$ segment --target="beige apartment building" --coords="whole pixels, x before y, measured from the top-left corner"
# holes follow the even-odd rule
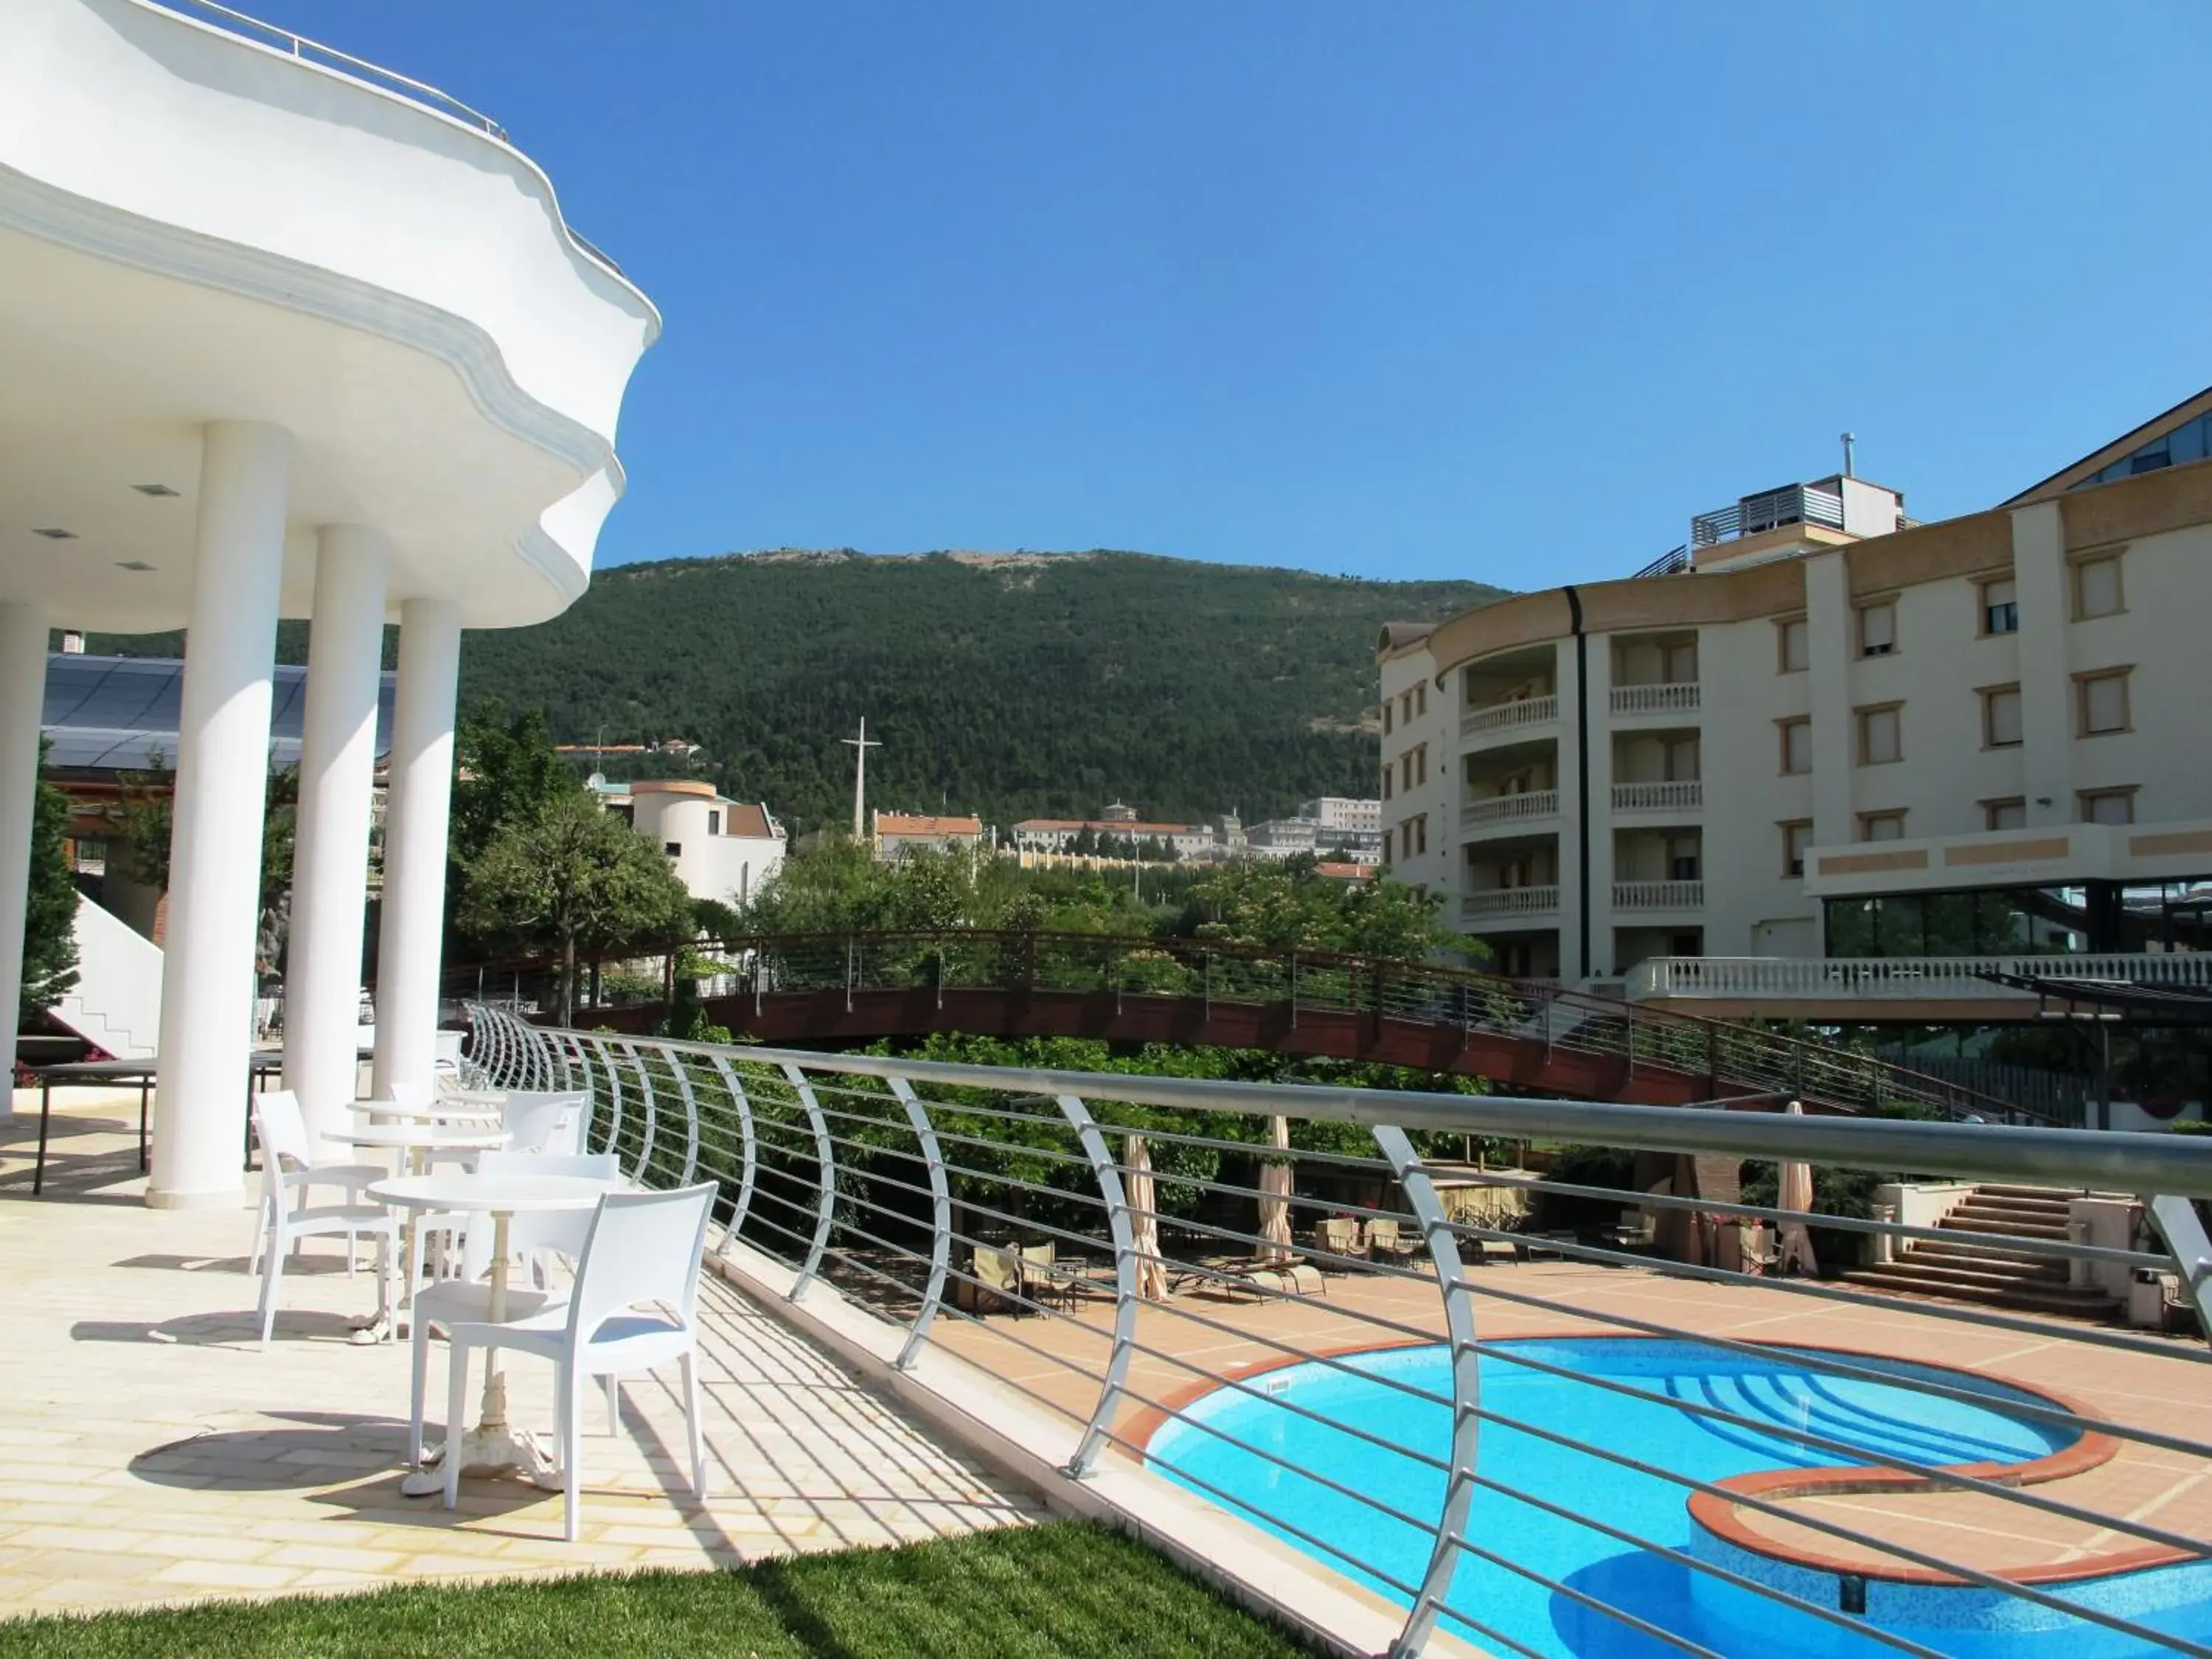
[[[1942,522],[1914,524],[1898,493],[1846,474],[1771,490],[1695,518],[1687,545],[1638,577],[1519,594],[1429,625],[1387,628],[1379,643],[1385,853],[1398,877],[1446,892],[1461,927],[1489,941],[1504,970],[1580,980],[1613,978],[1655,957],[1807,957],[1868,953],[1865,929],[1918,927],[1940,946],[1959,919],[2005,913],[2004,927],[2066,927],[2081,950],[2188,948],[2212,866],[2212,660],[2203,624],[2212,586],[2212,389],[1992,510]]]

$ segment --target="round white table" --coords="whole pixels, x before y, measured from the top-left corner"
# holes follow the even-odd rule
[[[447,1104],[436,1102],[426,1106],[409,1105],[390,1101],[356,1101],[351,1110],[370,1125],[437,1123],[457,1127],[495,1127],[501,1120],[501,1111],[496,1105]]]
[[[489,1317],[494,1324],[506,1320],[509,1276],[510,1224],[514,1214],[593,1209],[608,1193],[627,1190],[627,1182],[583,1177],[503,1173],[487,1176],[453,1172],[396,1177],[374,1183],[366,1190],[374,1200],[415,1211],[455,1211],[490,1213],[494,1222]],[[480,1421],[460,1435],[457,1451],[452,1442],[425,1455],[424,1467],[403,1478],[401,1492],[412,1497],[443,1492],[443,1480],[436,1467],[445,1456],[459,1455],[464,1474],[496,1474],[517,1468],[541,1487],[558,1489],[559,1467],[531,1431],[514,1430],[507,1422],[506,1388],[497,1348],[488,1350]]]
[[[410,1173],[422,1176],[432,1152],[470,1153],[503,1147],[512,1137],[501,1130],[444,1127],[417,1122],[360,1125],[343,1133],[343,1139],[356,1146],[400,1149],[407,1154]],[[370,1323],[356,1328],[349,1340],[363,1346],[382,1340],[393,1333],[395,1309],[382,1304]],[[402,1237],[403,1267],[399,1313],[411,1305],[415,1221],[410,1218]]]

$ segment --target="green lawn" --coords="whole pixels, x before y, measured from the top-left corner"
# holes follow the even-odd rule
[[[611,1654],[694,1659],[1084,1659],[1154,1655],[1165,1659],[1272,1659],[1315,1651],[1290,1632],[1254,1619],[1133,1540],[1085,1523],[1058,1522],[887,1550],[804,1556],[729,1572],[606,1574],[471,1588],[408,1586],[359,1596],[220,1603],[150,1613],[109,1613],[0,1623],[0,1654],[14,1659],[208,1655],[230,1659],[424,1655],[441,1659]]]

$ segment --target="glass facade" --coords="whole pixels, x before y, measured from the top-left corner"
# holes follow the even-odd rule
[[[2076,489],[2113,481],[2167,467],[2205,459],[2212,452],[2212,412],[2207,412],[2150,441],[2072,487]]]
[[[2137,954],[2150,950],[2212,950],[2212,881],[2183,880],[2165,883],[1895,895],[1827,900],[1825,904],[1825,949],[1830,958],[1890,957],[2076,953],[2104,949]]]

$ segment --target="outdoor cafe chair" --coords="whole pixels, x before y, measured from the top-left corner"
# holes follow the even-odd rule
[[[295,1201],[294,1188],[303,1200],[312,1182],[337,1184],[327,1173],[331,1166],[288,1166],[289,1137],[295,1132],[301,1144],[307,1139],[295,1097],[289,1091],[264,1092],[253,1097],[252,1116],[263,1157],[262,1211],[267,1230],[257,1238],[256,1254],[263,1276],[258,1310],[261,1348],[265,1352],[271,1340],[285,1255],[307,1237],[343,1235],[347,1240],[349,1275],[352,1274],[357,1236],[366,1233],[377,1238],[381,1303],[388,1307],[400,1222],[380,1205],[356,1203],[315,1206]],[[367,1179],[382,1179],[387,1172],[374,1167]]]
[[[585,1121],[588,1109],[588,1098],[582,1091],[508,1091],[501,1108],[501,1127],[509,1135],[507,1152],[576,1156],[584,1152]]]
[[[717,1184],[707,1182],[676,1190],[609,1194],[593,1212],[568,1299],[500,1323],[459,1321],[447,1327],[450,1353],[447,1421],[450,1426],[465,1421],[471,1352],[477,1347],[537,1354],[558,1366],[558,1436],[565,1492],[564,1538],[576,1540],[580,1522],[581,1400],[589,1380],[652,1371],[674,1360],[681,1364],[694,1499],[705,1497],[705,1461],[697,1370],[697,1296],[704,1237]],[[450,1456],[445,1463],[445,1507],[458,1507],[460,1459]]]
[[[264,1091],[252,1097],[255,1129],[261,1146],[264,1178],[247,1269],[249,1273],[259,1270],[263,1251],[272,1237],[270,1188],[266,1179],[269,1170],[280,1170],[284,1187],[297,1188],[297,1203],[305,1206],[313,1187],[337,1188],[356,1203],[362,1188],[391,1173],[380,1164],[318,1158],[295,1092],[286,1091]],[[356,1239],[352,1230],[347,1231],[349,1274],[355,1270]]]
[[[443,1329],[457,1321],[484,1322],[489,1316],[491,1288],[489,1283],[494,1228],[488,1214],[465,1216],[458,1275],[423,1285],[419,1278],[422,1245],[418,1231],[410,1325],[411,1382],[409,1464],[419,1465],[422,1458],[428,1346],[433,1325]],[[550,1255],[574,1262],[580,1255],[592,1218],[590,1211],[519,1213],[509,1223],[509,1258],[526,1268],[527,1282],[506,1292],[510,1318],[537,1313],[562,1298],[555,1290],[546,1259]],[[535,1174],[612,1181],[619,1175],[612,1152],[566,1156],[488,1151],[479,1155],[477,1173],[483,1175]],[[615,1379],[607,1377],[611,1434],[617,1423]]]

